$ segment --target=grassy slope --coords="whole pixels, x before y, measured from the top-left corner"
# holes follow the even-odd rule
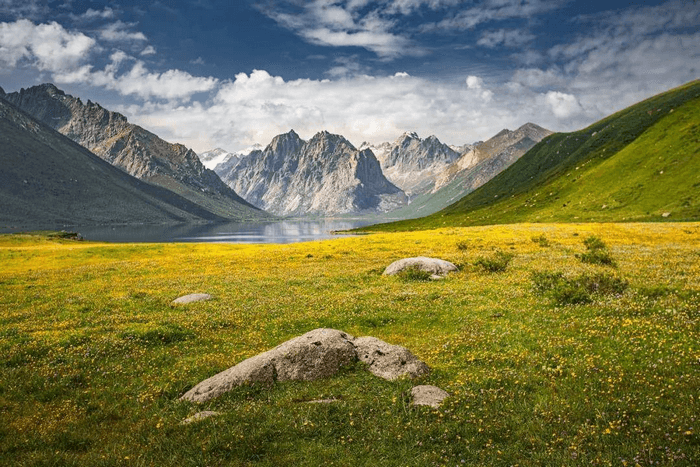
[[[695,81],[627,108],[578,132],[554,134],[541,142],[507,170],[476,191],[440,212],[422,219],[375,226],[371,230],[409,230],[452,225],[478,225],[519,222],[644,221],[663,219],[662,214],[668,212],[673,220],[700,220],[700,82]]]
[[[252,246],[200,244],[110,245],[26,236],[0,236],[0,465],[110,466],[115,465],[523,465],[696,465],[700,462],[699,405],[700,314],[700,223],[544,225],[540,224],[442,229],[438,231],[366,236],[305,244]],[[439,410],[408,406],[409,381],[386,382],[356,367],[328,380],[241,388],[201,406],[176,401],[179,395],[202,379],[299,334],[320,326],[339,328],[355,335],[372,335],[409,348],[433,368],[432,374],[413,384],[437,384],[453,394]],[[530,273],[546,270],[572,275],[610,271],[628,280],[631,287],[619,296],[601,296],[588,305],[562,306],[534,293]],[[407,282],[379,275],[393,259],[417,255],[437,256],[462,264],[462,271],[438,282]],[[581,240],[592,233],[606,241],[619,269],[583,264],[574,255],[585,250]],[[487,274],[472,265],[478,257],[493,254],[494,247],[516,254],[506,273]],[[181,294],[209,291],[214,300],[171,309],[169,302]],[[179,421],[200,410],[217,410],[223,415],[184,427]],[[308,404],[303,401],[331,397],[341,398],[333,404]],[[548,240],[548,248],[530,239],[543,234]]]

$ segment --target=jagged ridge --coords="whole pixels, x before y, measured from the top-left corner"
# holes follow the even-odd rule
[[[341,136],[322,131],[307,142],[303,140],[293,131],[279,135],[263,150],[254,151],[234,167],[229,169],[217,167],[219,176],[251,203],[278,215],[330,215],[371,211],[383,211],[390,210],[405,203],[405,196],[401,190],[389,182],[383,175],[378,161],[371,150],[357,150],[351,143]]]
[[[51,84],[44,84],[3,96],[11,103],[90,150],[105,160],[138,178],[173,191],[224,218],[235,219],[262,217],[266,215],[248,203],[222,182],[214,172],[204,167],[195,153],[181,144],[170,144],[143,128],[129,123],[124,115],[104,109],[101,105],[89,101],[85,104],[78,98],[68,95]]]

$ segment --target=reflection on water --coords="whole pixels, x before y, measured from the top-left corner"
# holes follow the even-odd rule
[[[148,225],[81,227],[70,228],[76,230],[88,240],[111,242],[208,242],[231,243],[291,243],[336,238],[336,235],[331,235],[331,231],[344,230],[365,226],[373,222],[365,220],[311,220],[307,221],[281,221],[269,223],[186,224],[178,225]]]

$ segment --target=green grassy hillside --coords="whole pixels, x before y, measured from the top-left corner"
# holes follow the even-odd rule
[[[685,220],[700,220],[700,81],[695,81],[636,104],[577,132],[554,134],[542,141],[508,169],[480,188],[444,210],[425,218],[370,227],[371,230],[409,230],[461,225],[479,225],[520,222],[595,222]]]

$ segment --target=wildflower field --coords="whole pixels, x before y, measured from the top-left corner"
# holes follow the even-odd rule
[[[291,245],[156,244],[99,244],[34,234],[0,235],[0,466],[166,466],[401,465],[534,466],[538,465],[689,466],[700,464],[700,223],[660,223],[656,224],[523,224],[370,235]],[[431,366],[432,373],[416,381],[384,381],[356,365],[327,380],[241,387],[202,406],[178,401],[179,396],[203,379],[318,326],[336,328],[356,336],[369,335],[406,347]],[[409,256],[434,256],[454,262],[461,270],[438,282],[420,276],[386,277],[380,274],[392,261]],[[452,394],[439,409],[410,406],[409,391],[416,384],[435,384]],[[169,304],[178,296],[197,292],[211,293],[213,300],[175,307]],[[182,420],[201,410],[215,410],[221,415],[183,426]],[[309,403],[318,399],[335,399],[330,403]]]

